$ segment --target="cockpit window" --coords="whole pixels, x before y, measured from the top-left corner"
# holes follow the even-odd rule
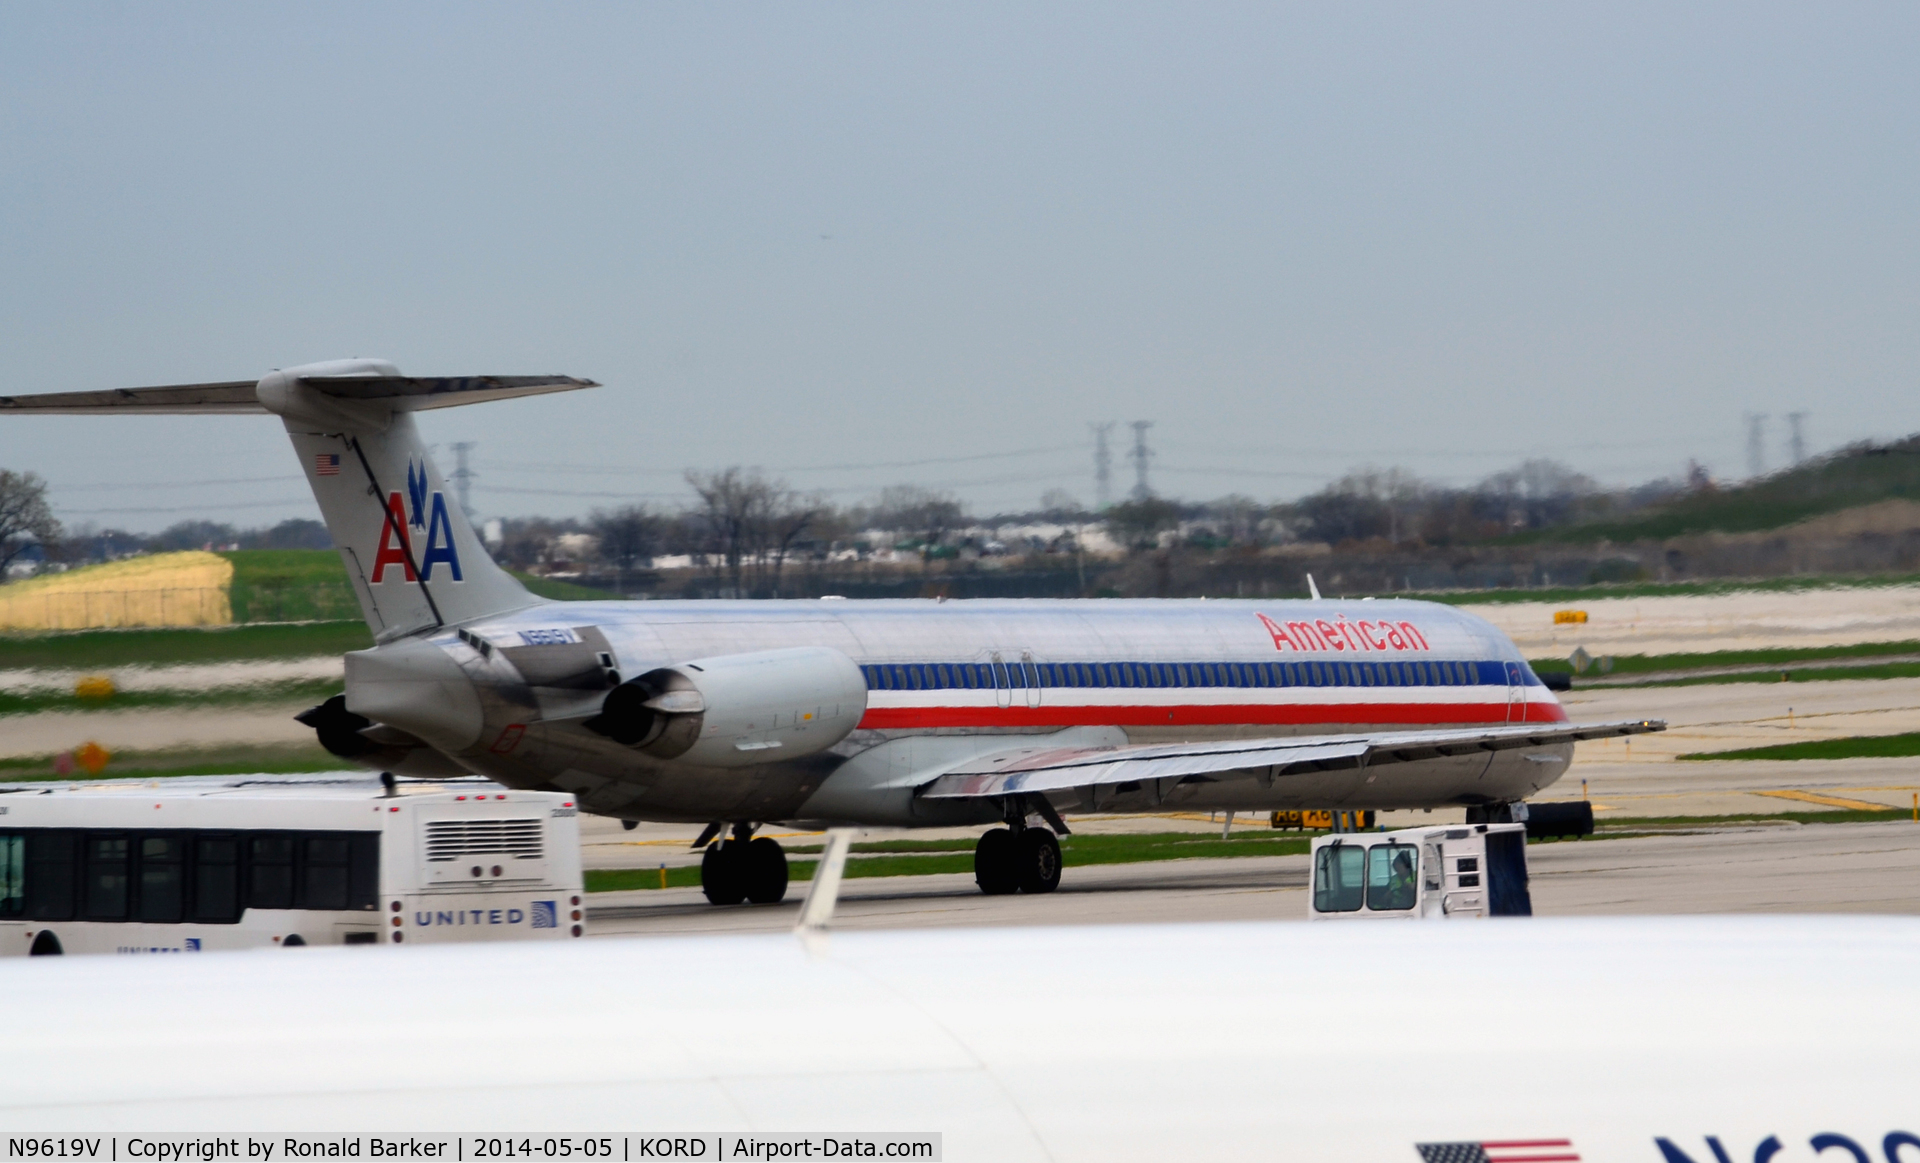
[[[1367,855],[1367,907],[1371,910],[1404,910],[1413,908],[1416,902],[1417,851],[1414,846],[1403,844],[1378,844],[1369,848]]]
[[[1317,853],[1314,874],[1314,909],[1321,912],[1359,911],[1364,899],[1365,850],[1357,845],[1333,844],[1322,848]]]

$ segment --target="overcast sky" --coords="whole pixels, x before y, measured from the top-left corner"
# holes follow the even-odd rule
[[[475,506],[485,515],[560,513],[679,494],[684,469],[750,464],[849,502],[907,480],[953,490],[980,512],[1026,508],[1055,486],[1092,500],[1091,421],[1152,420],[1154,486],[1175,496],[1297,497],[1355,465],[1397,465],[1459,484],[1542,454],[1614,483],[1676,474],[1695,456],[1724,478],[1745,475],[1745,411],[1772,413],[1768,463],[1784,458],[1784,413],[1804,409],[1813,448],[1919,430],[1920,7],[1837,4],[650,4],[89,4],[0,5],[0,393],[247,378],[312,359],[381,355],[415,374],[564,372],[603,381],[599,391],[432,413],[421,421],[430,441],[475,440]],[[0,423],[0,466],[45,475],[63,519],[144,530],[199,516],[246,525],[317,514],[273,418],[12,418]]]

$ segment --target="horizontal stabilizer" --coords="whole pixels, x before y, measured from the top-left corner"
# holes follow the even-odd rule
[[[13,396],[0,396],[0,411],[30,414],[86,414],[110,410],[128,413],[178,414],[264,414],[268,410],[258,401],[255,380]]]
[[[433,409],[599,386],[595,381],[559,375],[432,377],[350,376],[302,376],[298,382],[321,394],[338,399],[382,403],[396,412]],[[0,413],[39,414],[89,414],[105,412],[160,414],[265,414],[269,412],[256,395],[257,381],[223,382],[0,397]]]
[[[1296,772],[1383,765],[1453,755],[1559,744],[1665,730],[1664,721],[1645,720],[1594,724],[1548,723],[1364,735],[1284,737],[1195,744],[1159,744],[1107,747],[1058,748],[1034,747],[1012,749],[981,756],[934,779],[919,793],[924,798],[977,798],[1197,775],[1219,776],[1268,770],[1276,776]]]

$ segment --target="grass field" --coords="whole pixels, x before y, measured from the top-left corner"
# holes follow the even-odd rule
[[[1834,810],[1814,812],[1746,813],[1712,816],[1630,817],[1600,820],[1592,840],[1628,834],[1643,834],[1721,826],[1773,825],[1782,826],[1911,821],[1911,808],[1889,808],[1884,810]]]
[[[1884,736],[1857,736],[1721,751],[1686,753],[1677,757],[1683,760],[1832,760],[1854,758],[1884,758],[1920,756],[1920,733],[1904,733]]]
[[[49,634],[0,636],[0,670],[42,668],[82,669],[137,665],[153,666],[283,659],[339,654],[373,646],[372,635],[358,618],[349,622],[166,629],[97,630]]]
[[[1646,597],[1693,596],[1715,596],[1740,593],[1791,593],[1835,589],[1870,589],[1920,585],[1920,573],[1856,575],[1805,575],[1790,577],[1688,582],[1638,582],[1530,588],[1521,587],[1481,590],[1397,591],[1377,596],[1459,605],[1537,602],[1573,605],[1583,601]]]
[[[38,691],[26,694],[0,692],[0,716],[52,712],[90,712],[177,707],[262,707],[277,703],[313,705],[341,692],[341,683],[331,680],[316,680],[196,689],[171,689],[119,691],[105,697],[83,698],[70,691]]]
[[[147,751],[118,751],[97,779],[136,779],[202,775],[283,774],[342,771],[347,765],[314,743],[278,746],[232,745]],[[0,759],[0,782],[85,779],[84,773],[61,775],[56,771],[53,755]]]
[[[1920,677],[1920,661],[1900,662],[1853,666],[1839,665],[1770,668],[1763,671],[1728,674],[1677,675],[1661,678],[1649,678],[1642,682],[1608,683],[1609,687],[1631,688],[1683,686],[1730,683],[1795,683]]]
[[[262,622],[359,620],[361,612],[337,550],[245,550],[220,554],[234,565],[229,593],[234,621],[241,623]]]

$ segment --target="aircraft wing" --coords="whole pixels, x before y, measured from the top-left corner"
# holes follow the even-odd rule
[[[1383,765],[1479,752],[1552,745],[1665,730],[1665,721],[1641,720],[1587,724],[1551,723],[1358,735],[1284,737],[1207,743],[1087,747],[1033,747],[1002,750],[972,759],[932,780],[919,794],[925,798],[977,798],[1149,780],[1268,771],[1273,775]]]

